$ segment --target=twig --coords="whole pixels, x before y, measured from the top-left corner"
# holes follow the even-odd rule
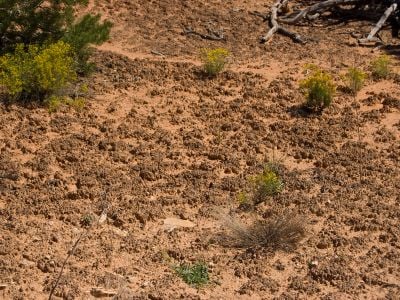
[[[194,30],[190,27],[186,27],[185,29],[184,27],[183,33],[187,35],[188,34],[198,35],[199,36],[204,39],[212,40],[217,41],[224,40],[225,38],[223,34],[221,33],[215,32],[209,29],[208,30],[209,34],[203,34],[198,32]]]

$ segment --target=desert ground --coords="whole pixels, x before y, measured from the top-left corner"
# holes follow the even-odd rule
[[[393,47],[389,50],[358,46],[352,33],[368,33],[372,23],[356,21],[296,27],[297,31],[310,39],[305,45],[298,44],[279,34],[266,44],[259,44],[259,37],[267,32],[267,22],[250,12],[268,12],[273,1],[241,0],[182,1],[178,0],[95,0],[87,9],[101,14],[114,23],[110,41],[97,48],[94,54],[97,70],[87,81],[90,88],[85,107],[79,110],[66,106],[53,113],[39,104],[0,104],[0,299],[47,299],[67,256],[78,239],[79,243],[67,261],[52,299],[251,299],[400,299],[400,88],[399,39],[392,39],[387,29],[380,34]],[[306,229],[305,237],[293,248],[261,246],[241,247],[227,242],[236,240],[223,219],[223,213],[246,224],[287,215],[298,215]],[[306,64],[314,64],[332,72],[338,87],[333,103],[320,114],[305,113],[301,106],[305,99],[299,88]],[[284,187],[282,192],[257,205],[243,206],[237,200],[239,193],[248,188],[249,177],[260,173],[267,161],[279,161]],[[383,81],[369,78],[355,98],[344,89],[343,74],[350,65],[368,70],[371,60],[386,52],[392,59],[392,75]],[[231,60],[226,70],[214,78],[205,77],[200,68],[199,49],[222,47],[232,51]],[[210,282],[200,288],[189,286],[174,271],[174,264],[205,262],[209,268]],[[182,32],[185,26],[206,34],[209,29],[223,33],[225,40],[213,41]]]

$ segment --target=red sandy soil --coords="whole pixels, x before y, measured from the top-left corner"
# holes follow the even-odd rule
[[[348,66],[356,65],[367,70],[371,60],[382,52],[358,47],[350,32],[369,32],[368,24],[357,22],[327,26],[295,28],[311,41],[305,45],[295,44],[287,38],[277,35],[266,45],[259,44],[257,39],[267,31],[261,18],[250,14],[253,10],[266,11],[273,1],[211,1],[145,0],[127,1],[99,0],[89,6],[92,12],[101,12],[115,24],[110,42],[98,48],[94,56],[98,70],[89,80],[91,91],[86,107],[79,111],[65,106],[52,115],[41,105],[0,104],[0,299],[46,299],[69,250],[85,229],[81,221],[88,214],[98,219],[102,212],[108,217],[91,227],[69,259],[53,299],[95,299],[94,287],[108,291],[116,299],[400,299],[400,81],[398,56],[392,55],[394,76],[382,81],[367,80],[366,85],[355,99],[345,91],[341,77]],[[272,217],[290,211],[303,217],[308,234],[295,249],[285,251],[268,247],[238,248],[218,243],[218,237],[227,233],[225,226],[213,213],[214,209],[224,210],[247,223]],[[340,86],[332,105],[321,114],[307,115],[299,108],[305,99],[297,87],[306,63],[313,63],[330,70]],[[260,173],[264,165],[273,155],[281,160],[285,187],[281,194],[247,210],[239,207],[236,194],[248,187],[248,177]],[[229,69],[213,79],[205,78],[201,72],[198,51],[204,47],[225,47],[234,54]],[[170,265],[204,260],[209,266],[211,283],[198,290],[187,285],[175,273]],[[181,34],[185,25],[205,34],[208,27],[225,33],[226,41],[206,41],[197,36]],[[175,228],[164,226],[166,217],[187,220]]]

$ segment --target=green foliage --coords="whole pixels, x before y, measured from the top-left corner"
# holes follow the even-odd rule
[[[64,101],[64,97],[62,97],[53,95],[45,99],[45,103],[50,113],[56,112],[59,108],[63,102]]]
[[[248,203],[249,201],[248,197],[246,193],[247,192],[242,191],[237,194],[237,201],[238,201],[240,205],[244,205]]]
[[[311,73],[309,77],[300,82],[300,87],[302,90],[306,97],[306,101],[305,106],[309,109],[314,111],[318,111],[328,107],[331,103],[336,90],[336,88],[331,75],[323,71],[316,67],[310,68]]]
[[[103,43],[108,40],[112,24],[111,22],[105,21],[102,24],[100,21],[101,16],[99,15],[94,16],[90,15],[85,15],[83,18],[69,28],[65,34],[62,39],[73,47],[77,56],[77,58],[79,69],[78,71],[82,73],[86,73],[90,72],[93,68],[93,64],[87,62],[92,52],[90,45],[99,45]]]
[[[90,214],[86,214],[84,215],[83,215],[80,222],[83,227],[87,227],[91,226],[94,221],[94,217]]]
[[[37,99],[42,99],[58,92],[69,84],[75,81],[77,77],[75,69],[75,61],[73,56],[73,52],[69,44],[59,41],[59,42],[42,47],[34,45],[30,45],[26,47],[22,44],[17,45],[13,54],[6,54],[0,57],[0,84],[6,88],[8,94],[14,99],[18,99],[37,96]]]
[[[354,95],[356,95],[362,88],[364,84],[364,82],[367,76],[367,74],[358,68],[352,67],[350,68],[349,68],[346,74],[346,78],[348,85],[349,88]]]
[[[383,79],[388,77],[391,71],[390,68],[391,61],[388,55],[382,55],[372,61],[371,66],[371,68],[372,76],[377,79]]]
[[[76,22],[74,12],[81,6],[86,6],[89,0],[0,0],[0,53],[6,53],[13,52],[15,48],[18,44],[22,44],[29,45],[33,44],[42,45],[46,43],[53,43],[62,40],[70,44],[76,53],[76,57],[80,67],[79,71],[85,71],[87,67],[87,61],[90,56],[90,44],[100,44],[108,39],[111,27],[111,23],[106,21],[102,22],[99,15],[93,16],[89,14],[84,16]]]
[[[61,96],[53,95],[45,99],[45,103],[50,113],[56,112],[62,105],[66,105],[71,107],[78,111],[83,109],[85,105],[85,99],[81,97],[73,98],[66,96]]]
[[[208,266],[203,262],[198,262],[192,265],[186,264],[185,264],[177,266],[174,267],[175,272],[182,278],[184,282],[188,284],[197,288],[198,288],[208,283],[210,278],[209,277],[209,273]]]
[[[277,194],[282,191],[283,187],[283,183],[276,171],[271,168],[267,165],[264,169],[262,173],[256,176],[249,178],[253,186],[254,194],[254,199],[255,203],[259,203],[264,201],[268,197],[273,196]]]
[[[203,68],[206,73],[211,76],[214,76],[221,72],[226,66],[228,62],[229,56],[230,58],[230,53],[227,49],[221,48],[217,48],[215,49],[202,49],[200,53],[200,57],[203,64]]]

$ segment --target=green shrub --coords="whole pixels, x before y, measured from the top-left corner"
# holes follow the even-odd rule
[[[69,84],[75,81],[77,77],[75,69],[75,61],[73,52],[69,44],[60,41],[41,48],[35,45],[30,45],[26,47],[22,44],[17,45],[14,53],[5,55],[0,58],[0,85],[4,86],[8,94],[14,99],[19,99],[29,97],[36,97],[40,100],[59,92]]]
[[[80,222],[83,227],[89,227],[93,224],[94,220],[94,216],[90,214],[86,214],[82,216]]]
[[[15,48],[18,44],[30,45],[31,44],[42,45],[49,42],[54,43],[61,40],[70,44],[76,53],[76,57],[79,64],[79,71],[83,72],[88,69],[87,61],[89,57],[91,44],[100,44],[108,39],[112,24],[107,21],[101,21],[99,15],[94,16],[89,14],[84,15],[81,19],[76,20],[75,13],[80,6],[86,6],[89,0],[49,0],[45,1],[33,0],[7,0],[0,3],[0,53],[4,54],[13,52]]]
[[[211,76],[214,76],[221,72],[226,66],[228,62],[229,56],[230,58],[230,53],[227,49],[221,48],[217,48],[215,49],[202,49],[200,53],[200,57],[203,64],[203,68],[206,73]]]
[[[390,73],[390,67],[391,61],[388,55],[382,55],[372,61],[371,66],[371,68],[372,76],[377,79],[383,79],[388,77]]]
[[[283,183],[276,171],[272,169],[267,165],[264,169],[262,173],[256,176],[249,178],[253,186],[254,194],[254,200],[256,204],[264,201],[267,197],[275,195],[282,191],[283,187]]]
[[[179,277],[181,277],[185,283],[186,283],[197,288],[201,287],[209,282],[209,271],[207,265],[203,262],[198,262],[192,265],[186,264],[185,264],[178,266],[174,268]]]
[[[300,87],[306,97],[305,107],[309,109],[314,111],[318,111],[328,107],[331,103],[336,90],[336,88],[331,75],[323,71],[316,67],[311,68],[311,73],[309,77],[300,82]]]
[[[362,88],[364,84],[364,82],[367,76],[367,74],[358,68],[352,67],[350,68],[349,68],[346,74],[346,78],[348,85],[348,87],[355,96]]]
[[[109,39],[110,30],[112,25],[111,23],[106,21],[101,24],[100,20],[101,16],[99,15],[91,16],[93,15],[85,15],[81,20],[69,27],[62,39],[64,41],[70,44],[73,48],[76,54],[76,58],[78,63],[78,72],[81,73],[86,74],[93,70],[94,64],[89,62],[88,61],[92,53],[92,49],[90,45],[100,45]]]

